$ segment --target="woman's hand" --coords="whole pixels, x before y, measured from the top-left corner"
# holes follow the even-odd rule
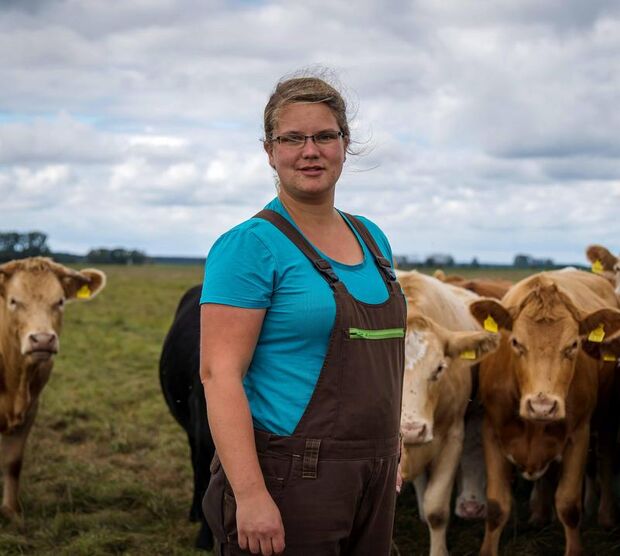
[[[254,494],[237,498],[237,511],[236,516],[237,522],[238,542],[241,549],[248,550],[252,553],[264,556],[269,556],[282,553],[285,546],[283,524],[279,510],[267,490],[263,488]]]

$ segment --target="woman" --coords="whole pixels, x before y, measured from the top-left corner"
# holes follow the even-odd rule
[[[203,505],[221,554],[284,554],[317,556],[338,554],[373,555],[389,554],[394,511],[403,362],[405,302],[390,265],[391,251],[384,234],[370,221],[343,214],[334,208],[335,189],[351,142],[344,99],[332,86],[317,77],[300,77],[279,82],[265,109],[265,150],[278,178],[278,196],[258,215],[227,232],[216,243],[208,256],[201,302],[201,375],[205,390],[209,421],[217,451],[212,467],[213,474]]]

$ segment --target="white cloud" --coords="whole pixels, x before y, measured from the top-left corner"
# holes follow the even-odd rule
[[[464,0],[457,3],[438,0],[396,1],[386,5],[366,0],[350,5],[324,0],[310,4],[268,1],[141,0],[137,1],[43,0],[4,2],[0,8],[0,200],[3,229],[36,227],[49,233],[51,246],[83,252],[94,246],[119,244],[159,253],[203,255],[219,233],[257,211],[274,193],[273,179],[260,143],[263,107],[278,77],[317,62],[336,68],[351,102],[354,135],[368,154],[349,158],[339,187],[338,204],[345,210],[369,216],[386,229],[396,252],[423,255],[442,250],[463,261],[477,255],[483,260],[509,260],[519,251],[580,263],[584,246],[595,240],[617,250],[620,225],[615,215],[620,195],[620,65],[620,5],[615,1],[525,0],[490,3]]]

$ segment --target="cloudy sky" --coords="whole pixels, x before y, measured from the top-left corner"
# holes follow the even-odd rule
[[[584,262],[584,248],[595,241],[620,252],[620,3],[615,0],[393,0],[320,1],[220,0],[0,0],[0,230],[44,231],[53,250],[83,253],[98,246],[138,248],[151,254],[204,256],[215,239],[228,228],[252,215],[274,196],[273,177],[260,143],[263,107],[278,78],[304,67],[327,66],[335,71],[353,108],[353,135],[365,152],[348,160],[338,187],[337,206],[373,219],[386,231],[396,253],[423,258],[432,253],[450,253],[459,261],[509,262],[520,252],[567,262]]]

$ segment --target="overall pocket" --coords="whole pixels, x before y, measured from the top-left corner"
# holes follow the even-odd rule
[[[225,523],[225,493],[227,481],[216,452],[211,464],[211,476],[209,484],[202,502],[202,508],[207,522],[215,538],[221,543],[226,542],[227,538]]]

